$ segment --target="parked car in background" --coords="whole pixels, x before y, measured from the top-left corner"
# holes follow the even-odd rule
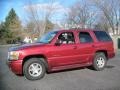
[[[104,69],[109,59],[114,57],[115,55],[114,51],[113,42],[109,35],[104,31],[99,31],[87,29],[85,30],[65,30],[53,31],[49,32],[45,35],[42,38],[38,39],[36,43],[22,45],[22,46],[13,47],[9,49],[8,56],[8,60],[7,60],[9,68],[16,74],[21,74],[25,75],[26,78],[30,80],[36,80],[40,79],[44,76],[46,72],[50,72],[55,71],[68,69],[86,66],[92,66],[95,70],[100,71]]]

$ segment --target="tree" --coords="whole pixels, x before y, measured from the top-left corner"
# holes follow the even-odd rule
[[[80,0],[78,1],[71,7],[69,12],[68,15],[68,20],[67,20],[69,24],[78,25],[82,26],[81,27],[81,28],[85,28],[87,25],[87,27],[91,27],[94,22],[95,22],[96,12],[97,11],[93,11],[95,10],[91,8],[93,7],[89,4],[87,3],[90,3],[86,0]]]
[[[98,30],[103,30],[109,32],[109,26],[110,28],[109,24],[106,19],[104,15],[101,15],[97,17],[99,18],[99,19],[94,26],[95,29]]]
[[[54,28],[54,25],[50,20],[46,19],[46,23],[45,32],[48,32]]]
[[[35,25],[34,21],[30,20],[32,21],[30,21],[25,25],[23,33],[24,35],[22,36],[27,37],[29,37],[33,39],[35,37],[33,36],[38,37],[39,36],[39,32],[36,31],[39,31],[35,29],[38,29],[36,27],[36,23]]]
[[[4,30],[3,26],[4,28],[4,23],[2,23],[4,22],[0,23],[0,39],[4,38],[4,37],[6,34],[5,35],[6,31],[7,30]]]
[[[115,34],[119,34],[120,30],[119,32],[120,26],[120,0],[92,0],[95,4],[97,8],[102,12],[99,13],[103,13],[100,15],[104,15],[102,17],[104,16],[106,21],[109,25],[108,24],[109,28],[113,29],[112,30],[112,33]]]
[[[4,22],[3,21],[0,25],[0,44],[6,44],[8,38],[11,38],[12,34],[9,30],[6,29]]]
[[[49,3],[47,4],[42,5],[40,4],[31,4],[33,3],[29,2],[28,6],[24,7],[27,12],[28,16],[27,19],[28,17],[27,23],[31,22],[31,20],[34,24],[35,25],[34,30],[37,34],[38,32],[40,37],[41,36],[48,31],[48,28],[50,30],[51,29],[55,26],[54,25],[51,21],[51,19],[55,14],[59,12],[59,10],[63,11],[61,10],[62,6],[61,6],[57,3],[54,2],[54,0],[49,0]]]
[[[15,14],[15,10],[12,8],[8,14],[8,15],[5,20],[5,25],[6,29],[10,30],[12,33],[14,38],[15,37],[16,37],[20,35],[22,26],[21,27],[21,23],[16,13]]]
[[[15,10],[12,8],[8,14],[8,15],[5,20],[5,22],[1,23],[0,28],[0,39],[1,37],[3,41],[4,38],[4,42],[9,43],[14,43],[20,39],[21,35],[21,27],[22,29],[21,23],[16,13],[15,14]]]

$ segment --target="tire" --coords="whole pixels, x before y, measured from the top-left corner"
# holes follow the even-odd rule
[[[100,71],[104,69],[107,63],[107,59],[104,53],[96,53],[93,63],[93,69],[97,71]]]
[[[29,80],[33,80],[31,81],[35,80],[38,80],[44,77],[45,73],[46,73],[46,69],[44,63],[39,59],[41,58],[32,58],[27,61],[25,63],[23,67],[23,73],[25,77]]]

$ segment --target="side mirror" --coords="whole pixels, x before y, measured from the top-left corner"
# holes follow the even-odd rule
[[[56,46],[60,46],[62,44],[60,40],[58,39],[55,44]]]

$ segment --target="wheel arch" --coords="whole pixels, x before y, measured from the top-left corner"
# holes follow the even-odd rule
[[[23,58],[22,66],[22,70],[23,70],[23,66],[25,62],[29,60],[31,58],[44,58],[40,60],[45,64],[46,70],[48,69],[48,62],[46,56],[42,54],[36,54],[34,55],[29,55]]]
[[[108,61],[108,54],[107,50],[98,50],[94,53],[104,53]]]

